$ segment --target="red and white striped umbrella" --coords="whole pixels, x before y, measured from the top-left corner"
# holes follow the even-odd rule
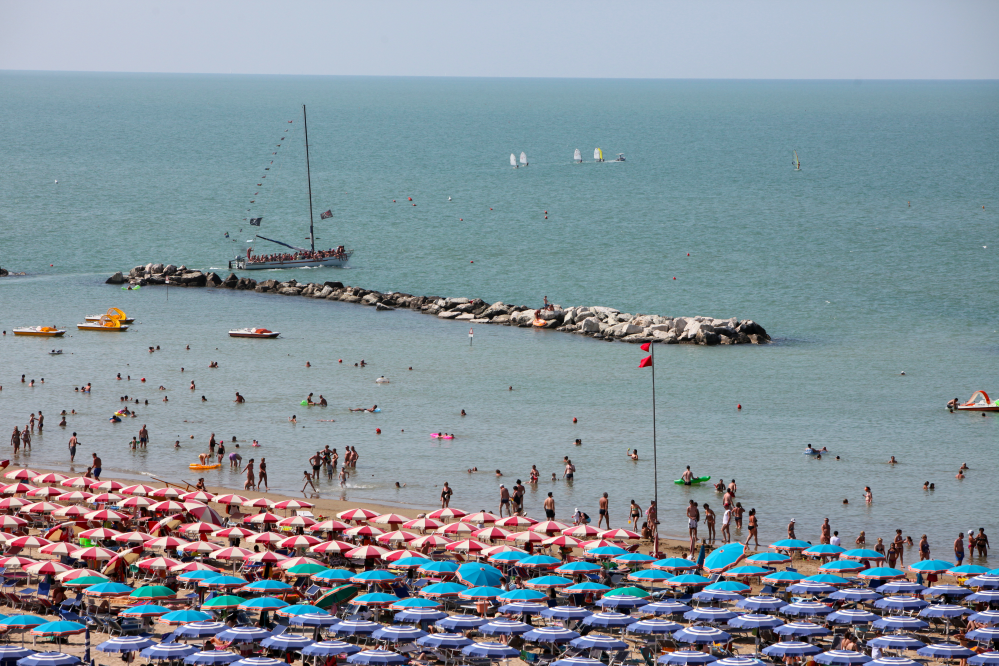
[[[212,554],[212,559],[220,560],[241,561],[245,560],[254,554],[253,551],[237,547],[228,547],[217,551]]]
[[[151,535],[146,533],[135,531],[123,533],[114,537],[114,541],[121,543],[145,543],[156,538]]]
[[[46,501],[42,501],[31,504],[25,506],[20,509],[21,512],[32,513],[50,513],[61,508],[61,506]]]
[[[307,509],[314,508],[315,504],[303,500],[291,499],[278,502],[273,506],[274,509],[283,510],[288,510]]]
[[[111,539],[121,534],[121,532],[108,528],[102,527],[98,528],[87,530],[80,533],[79,536],[83,538],[100,540]]]
[[[485,547],[481,542],[469,539],[466,539],[448,544],[445,546],[446,550],[454,552],[469,553],[479,552],[485,549]]]
[[[72,558],[84,560],[99,560],[97,561],[110,560],[118,554],[113,551],[100,547],[85,547],[77,550],[72,553]]]
[[[245,538],[257,534],[256,532],[242,527],[237,526],[223,529],[215,533],[215,536],[225,538]]]
[[[410,548],[417,548],[421,549],[427,545],[435,547],[452,543],[452,540],[439,534],[430,534],[425,536],[420,537],[409,543]]]
[[[144,543],[145,548],[150,549],[156,549],[160,548],[167,549],[176,549],[191,543],[188,540],[173,536],[164,536]]]
[[[306,529],[312,532],[343,532],[351,526],[338,520],[334,520],[330,519],[316,524]]]
[[[96,490],[107,492],[116,492],[126,487],[122,483],[112,480],[100,482],[95,486]]]
[[[604,539],[596,539],[598,540],[587,541],[582,544],[583,549],[588,550],[596,548],[609,547],[619,547],[620,545],[618,543]]]
[[[557,521],[547,520],[538,523],[530,528],[532,532],[551,534],[560,533],[571,527]]]
[[[181,552],[189,554],[206,554],[215,552],[222,549],[224,547],[211,541],[194,541],[181,546],[178,550]]]
[[[376,527],[368,525],[362,525],[347,530],[345,534],[349,536],[378,536],[384,534],[384,531]]]
[[[43,554],[57,556],[70,555],[81,547],[67,542],[54,542],[39,549],[39,552]]]
[[[316,525],[317,521],[306,516],[291,516],[280,520],[277,524],[281,527],[310,527]]]
[[[206,505],[202,502],[191,500],[186,500],[181,502],[187,511],[192,512],[196,509],[205,509]]]
[[[468,523],[475,523],[492,524],[499,520],[499,516],[497,516],[488,512],[481,511],[473,514],[466,515],[460,518],[461,522]]]
[[[133,496],[123,500],[120,504],[120,506],[130,508],[146,508],[154,504],[154,501],[143,496]]]
[[[89,488],[99,484],[100,482],[94,479],[86,477],[72,477],[62,481],[59,485],[66,487],[80,488],[89,489]]]
[[[38,561],[34,559],[22,556],[12,556],[8,557],[0,558],[0,566],[4,567],[7,569],[23,569],[37,563]]]
[[[378,513],[368,510],[359,508],[355,508],[340,512],[336,515],[340,520],[349,521],[366,521],[371,519],[377,517]]]
[[[20,517],[9,515],[0,515],[0,528],[18,528],[28,524],[28,521]]]
[[[273,507],[273,502],[266,498],[260,497],[261,498],[248,499],[243,502],[241,506],[252,508],[265,508],[269,509]]]
[[[407,543],[418,538],[416,535],[400,530],[385,533],[380,535],[376,538],[377,542],[384,544]]]
[[[234,494],[226,494],[224,495],[216,496],[213,501],[217,503],[222,504],[241,506],[244,502],[249,501],[245,497]]]
[[[54,560],[50,560],[35,563],[25,569],[26,572],[36,575],[57,574],[71,570],[72,568]]]
[[[266,524],[277,523],[281,518],[275,514],[266,512],[264,513],[256,514],[243,519],[243,523],[254,524]]]
[[[91,509],[80,505],[67,505],[51,513],[53,517],[62,518],[80,518],[91,512]]]
[[[426,516],[432,519],[445,521],[457,518],[460,518],[468,514],[462,510],[455,508],[445,508],[434,511]]]
[[[496,521],[495,525],[506,528],[521,527],[529,527],[537,524],[537,520],[524,516],[509,516]]]
[[[5,478],[13,480],[29,481],[36,476],[38,476],[38,472],[36,472],[27,468],[18,468],[7,471],[4,475]]]
[[[183,525],[179,528],[179,531],[189,534],[213,534],[219,529],[218,526],[204,522],[196,522]]]
[[[525,532],[514,533],[507,537],[507,540],[517,543],[540,543],[545,540],[545,537],[538,533],[531,531],[523,531]]]
[[[212,502],[216,496],[205,491],[193,491],[181,495],[180,499],[184,501]]]
[[[94,495],[90,498],[90,501],[95,504],[101,504],[114,503],[124,499],[123,496],[109,492],[105,492],[100,494]]]
[[[263,552],[256,553],[249,558],[249,561],[259,563],[280,563],[290,558],[274,551],[261,551]]]
[[[476,538],[484,541],[504,539],[512,533],[502,528],[493,526],[473,531],[472,535]]]
[[[62,502],[76,502],[91,501],[94,496],[93,494],[86,491],[78,490],[62,493],[55,497],[56,500]]]
[[[322,562],[313,558],[302,556],[289,558],[280,562],[279,567],[282,569],[288,569],[301,564],[315,564],[325,566]]]
[[[600,533],[600,539],[606,539],[629,540],[641,539],[641,534],[621,528],[606,530]]]
[[[527,553],[525,550],[506,544],[501,544],[489,547],[488,547],[479,554],[481,555],[491,557],[502,553],[513,552]]]
[[[64,490],[48,486],[38,488],[34,488],[24,494],[29,497],[38,498],[49,498],[64,494]]]
[[[389,553],[390,551],[384,548],[369,545],[355,548],[344,554],[349,559],[378,559]]]
[[[8,541],[6,546],[9,548],[29,548],[27,549],[38,548],[48,545],[52,542],[44,538],[36,536],[21,536]]]
[[[322,554],[344,554],[356,548],[356,544],[352,544],[347,542],[334,540],[328,540],[309,548],[310,552]]]
[[[581,547],[582,541],[578,538],[562,534],[561,535],[557,535],[544,540],[542,544],[546,546],[554,546],[574,548]]]
[[[476,529],[467,523],[457,522],[456,523],[452,523],[438,529],[436,533],[441,534],[445,534],[456,537],[461,536],[470,536]]]
[[[222,570],[216,567],[200,562],[192,562],[182,563],[170,568],[171,572],[184,573],[197,570],[208,570],[221,573]],[[208,542],[200,542],[204,544]]]
[[[110,521],[112,522],[126,520],[124,519],[131,517],[127,514],[112,510],[105,509],[91,512],[84,517],[89,521]]]
[[[158,513],[170,513],[185,512],[187,509],[184,504],[173,500],[164,500],[153,504],[148,507],[150,511]]]
[[[163,488],[159,488],[150,493],[151,496],[162,499],[176,499],[181,497],[184,493],[173,487],[165,487]]]
[[[56,579],[64,583],[83,577],[96,576],[101,578],[108,579],[109,577],[101,572],[100,571],[83,568],[81,569],[74,569],[55,575]]]
[[[137,566],[143,570],[165,570],[182,563],[175,559],[167,557],[156,557],[138,561]]]
[[[379,515],[370,520],[371,523],[381,525],[401,525],[411,520],[407,517],[393,513],[388,513],[386,514]]]
[[[276,544],[282,548],[306,548],[323,542],[321,539],[308,535],[295,535],[283,539]]]
[[[246,538],[247,543],[254,544],[275,544],[286,538],[286,536],[279,533],[267,531],[268,532],[255,533]]]
[[[411,520],[403,524],[404,528],[424,531],[437,529],[443,526],[443,522],[428,518],[420,518]]]
[[[33,477],[31,480],[32,483],[39,486],[44,485],[57,484],[68,478],[66,475],[55,473],[46,473]]]
[[[32,487],[23,483],[18,482],[13,484],[6,485],[0,490],[0,494],[7,495],[20,495],[32,490]]]
[[[391,563],[406,558],[419,558],[428,560],[432,559],[427,555],[417,551],[407,550],[393,550],[383,556],[382,561]]]
[[[31,501],[15,497],[8,497],[0,500],[0,510],[7,510],[12,509],[16,510],[31,503]]]
[[[600,529],[585,524],[567,528],[562,534],[574,537],[580,539],[588,539],[601,534]]]
[[[122,494],[134,496],[148,496],[154,492],[157,488],[142,484],[131,485],[120,489]]]

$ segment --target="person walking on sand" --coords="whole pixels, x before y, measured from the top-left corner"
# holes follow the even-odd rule
[[[71,463],[75,461],[75,456],[78,443],[77,433],[73,432],[68,444],[69,451],[70,455]]]
[[[546,517],[549,520],[554,520],[555,516],[555,503],[552,492],[548,492],[547,497],[544,502],[543,507],[545,511]]]
[[[259,466],[258,479],[257,486],[258,490],[261,485],[265,486],[265,491],[269,493],[269,487],[267,475],[266,464],[266,459],[262,456]]]
[[[632,527],[633,531],[638,531],[639,524],[642,514],[641,507],[632,499],[629,506],[629,523]]]
[[[244,485],[244,490],[248,489],[255,488],[255,479],[254,464],[255,460],[250,458],[246,466],[242,471],[246,473],[246,479]]]
[[[744,545],[748,546],[751,539],[755,541],[754,549],[759,549],[758,536],[758,522],[755,508],[751,508],[748,513],[749,517],[748,528],[749,533],[746,541]]]
[[[690,559],[694,559],[697,537],[697,529],[700,516],[698,508],[695,500],[689,500],[688,506],[686,511],[686,515],[688,519],[689,543],[689,555]]]
[[[306,487],[311,486],[314,493],[317,493],[318,491],[315,486],[309,471],[305,470],[303,473],[303,477],[305,482],[301,491],[304,493]]]
[[[606,529],[610,530],[609,515],[609,502],[608,493],[604,492],[598,503],[598,529],[601,525],[601,521],[606,521]]]

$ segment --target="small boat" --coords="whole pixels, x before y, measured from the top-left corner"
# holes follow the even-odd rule
[[[576,163],[582,163],[582,159],[580,150],[578,148],[576,149],[575,149],[573,158]]]
[[[793,150],[793,157],[792,164],[795,168],[796,172],[800,170],[800,161],[797,155],[796,151]]]
[[[623,153],[617,153],[618,157],[614,160],[612,161],[617,162],[622,162],[626,161]]]
[[[59,349],[59,350],[52,349],[54,350],[50,350],[49,354],[52,355],[59,355],[63,354],[63,350]]]
[[[597,162],[605,162],[602,151],[599,147],[594,149],[594,160]]]
[[[103,315],[98,314],[96,315],[88,315],[85,317],[85,321],[92,322],[100,321],[104,315],[117,320],[124,324],[130,324],[134,323],[134,318],[127,317],[127,316],[124,312],[117,308],[112,307]]]
[[[989,398],[988,394],[984,391],[976,391],[966,403],[958,404],[956,408],[960,411],[999,412],[999,400],[993,401]]]
[[[525,152],[521,152],[520,157],[520,166],[524,166],[525,167],[529,165],[526,154]]]
[[[116,319],[114,319],[107,315],[102,315],[98,321],[90,321],[78,324],[77,327],[80,330],[87,330],[107,332],[124,332],[128,330],[129,326]]]
[[[32,336],[49,337],[61,337],[66,333],[66,329],[60,329],[55,327],[43,326],[36,326],[34,327],[30,327],[14,328],[12,332],[16,335]]]
[[[245,328],[230,330],[229,333],[229,337],[246,338],[264,338],[271,339],[276,338],[281,334],[278,332],[271,331],[265,328]]]
[[[518,166],[515,154],[511,153],[510,158],[510,163],[513,168],[518,168]]]

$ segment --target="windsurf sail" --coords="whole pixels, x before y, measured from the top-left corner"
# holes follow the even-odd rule
[[[520,164],[526,166],[528,165],[527,157],[525,152],[521,152],[520,157]]]
[[[795,167],[796,170],[800,170],[800,161],[797,155],[796,151],[793,150],[793,159],[792,163]]]
[[[510,158],[510,162],[511,166],[517,166],[516,156],[515,155],[511,153]]]
[[[574,152],[574,156],[573,158],[576,162],[580,162],[582,161],[580,149],[576,149]]]
[[[594,149],[594,160],[600,162],[604,161],[602,151],[599,147]]]

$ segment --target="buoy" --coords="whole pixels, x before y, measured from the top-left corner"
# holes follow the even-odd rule
[[[577,423],[577,418],[575,417],[573,417],[573,423]]]
[[[408,201],[412,201],[412,197],[410,197],[409,196]]]
[[[474,260],[470,260],[470,264],[474,264]]]
[[[690,253],[687,253],[688,258],[690,255]]]
[[[413,204],[414,208],[416,205],[414,202]]]
[[[488,209],[492,211],[494,209],[492,208]]]
[[[546,214],[544,218],[545,219],[546,219],[547,221],[548,217]]]
[[[546,216],[547,214],[547,209],[545,212]]]
[[[738,410],[741,410],[741,404],[738,404],[737,407]]]
[[[55,265],[51,264],[50,263],[50,267],[53,267]]]
[[[341,357],[340,362],[341,363],[343,363],[343,359]]]
[[[376,434],[381,434],[381,432],[380,428],[376,428]]]
[[[463,217],[462,219],[461,217],[459,221],[463,221]]]
[[[671,279],[676,280],[676,277],[675,276]]]
[[[393,203],[397,202],[395,201],[397,200],[393,200]]]
[[[145,377],[141,378],[141,382],[145,382],[147,380],[144,378]]]

